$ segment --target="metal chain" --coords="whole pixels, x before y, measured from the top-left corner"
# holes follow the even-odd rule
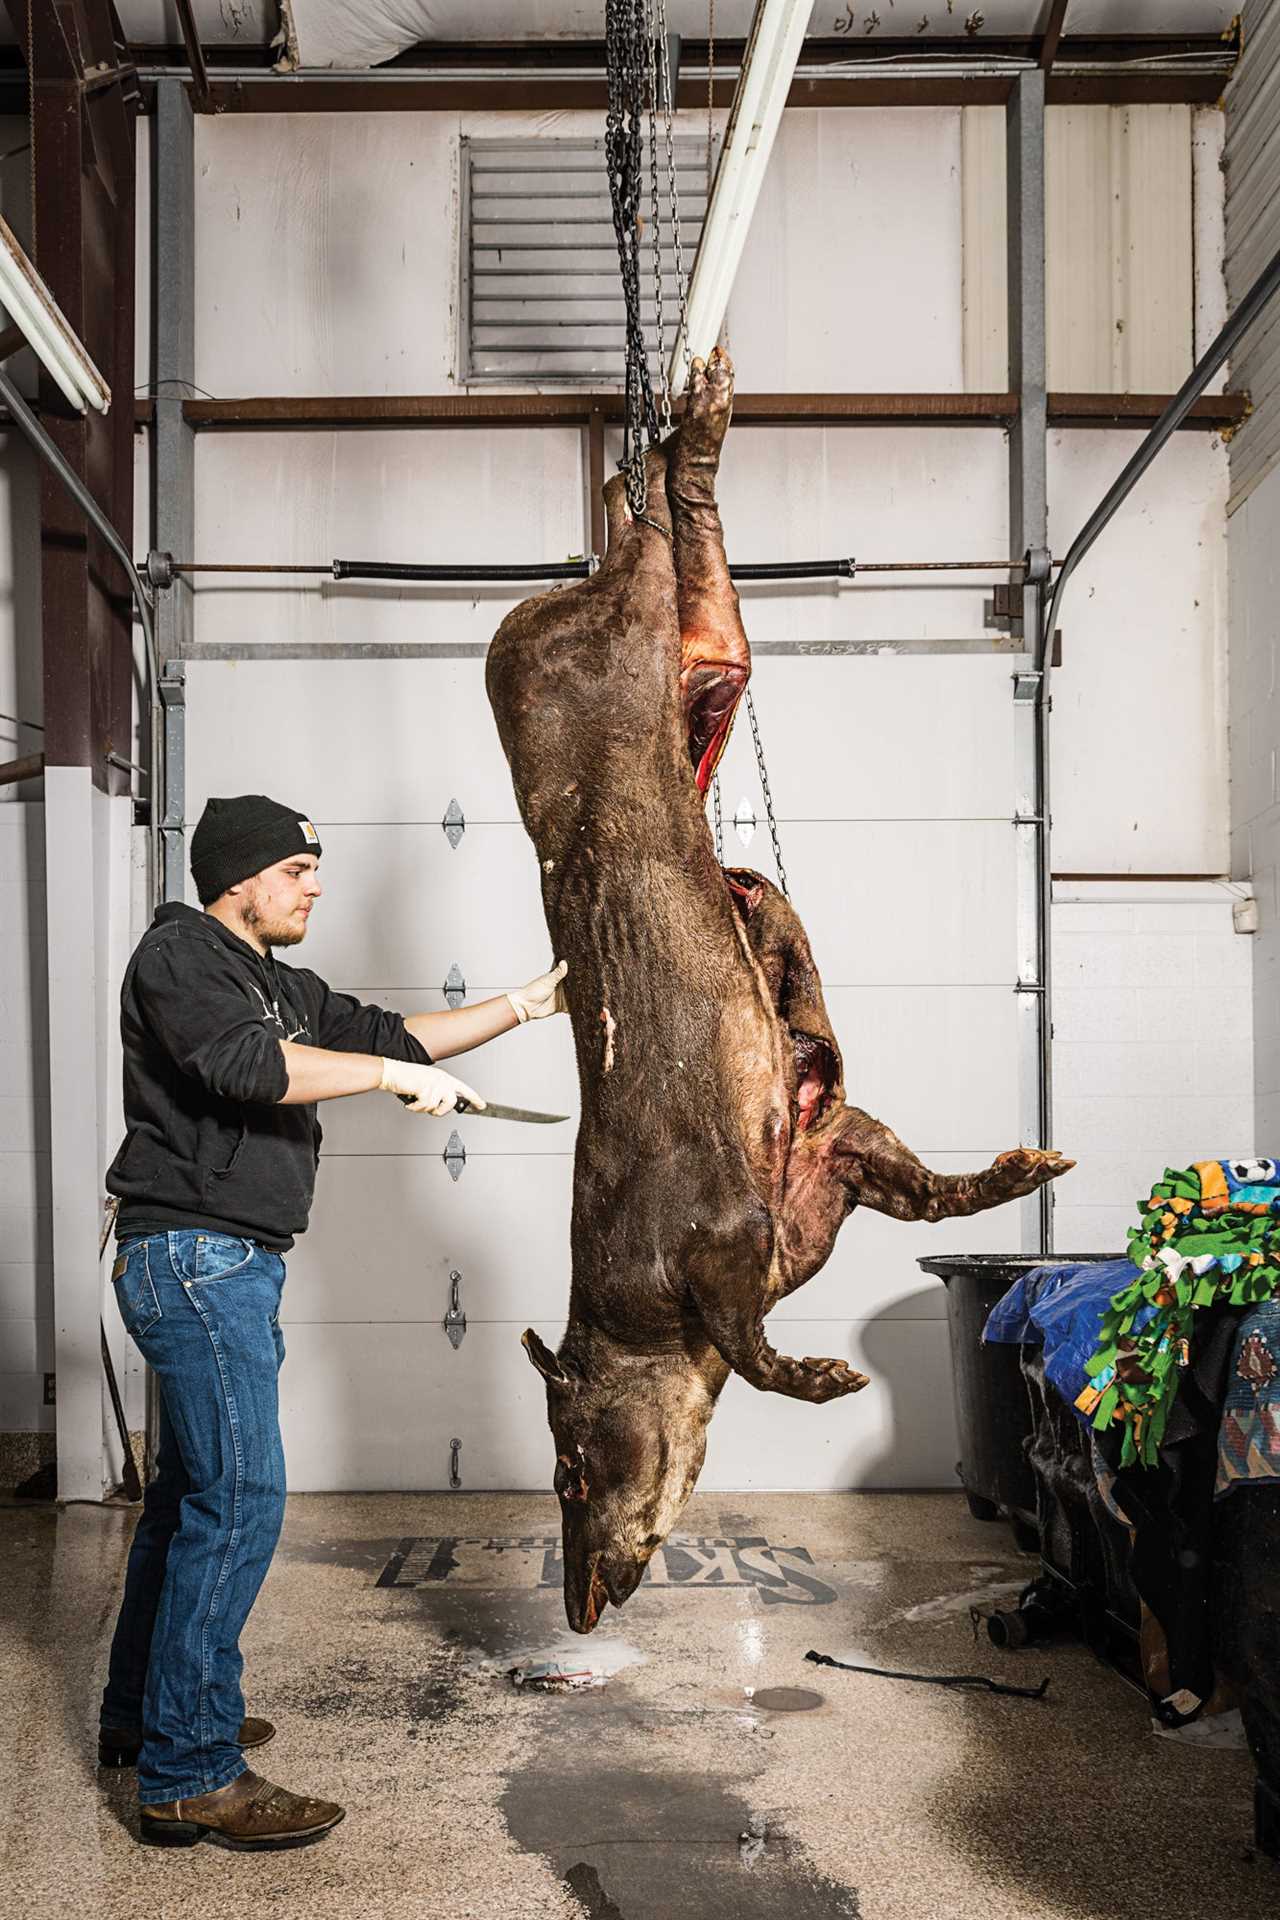
[[[661,209],[657,157],[657,115],[659,80],[651,0],[645,0],[645,31],[648,77],[648,134],[655,314],[660,391],[661,431],[664,439],[672,430],[672,394],[665,345],[665,331]]]
[[[789,899],[789,890],[781,850],[775,814],[760,733],[751,691],[749,685],[746,691],[746,704],[754,745],[762,794],[764,801],[780,888],[784,896]]]
[[[674,143],[674,112],[667,31],[666,0],[656,0],[658,37],[658,53],[663,87],[666,155],[675,272],[679,310],[679,339],[687,382],[691,361],[688,333],[687,284],[684,262],[679,204],[679,192]],[[663,378],[668,391],[671,383],[663,354]]]
[[[712,786],[715,848],[718,863],[723,867],[724,857],[722,803],[720,777],[717,771],[713,777]]]
[[[658,423],[645,342],[641,304],[639,207],[643,164],[644,54],[647,0],[606,0],[606,38],[608,89],[605,146],[612,209],[626,314],[626,369],[622,467],[629,506],[634,516],[642,516],[648,503],[644,444],[658,438]]]

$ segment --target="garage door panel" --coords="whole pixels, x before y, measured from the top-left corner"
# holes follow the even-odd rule
[[[543,1316],[565,1318],[569,1296],[572,1159],[567,1155],[470,1158],[457,1182],[437,1155],[415,1157],[326,1158],[321,1166],[311,1227],[290,1256],[284,1312],[285,1322],[434,1322],[438,1331],[448,1303],[450,1270],[462,1273],[462,1304],[469,1323],[519,1319],[522,1326]]]
[[[883,1120],[921,1155],[953,1150],[986,1157],[1016,1143],[1018,1130],[1016,1006],[1008,988],[942,987],[894,988],[828,987],[827,1005],[845,1057],[849,1101]],[[470,1155],[571,1154],[580,1113],[576,1060],[568,1021],[555,1019],[528,1025],[443,1065],[495,1101],[570,1116],[558,1126],[518,1126],[474,1116],[445,1121],[409,1114],[382,1095],[329,1103],[323,1115],[326,1154],[442,1155],[450,1132],[457,1129]],[[405,1014],[444,1007],[442,994],[353,988],[361,997]],[[482,1000],[497,989],[478,988],[472,997]]]
[[[324,1161],[310,1230],[291,1254],[284,1316],[287,1323],[443,1320],[452,1269],[462,1273],[462,1303],[470,1323],[566,1314],[570,1283],[569,1240],[573,1170],[569,1156],[492,1156],[470,1159],[456,1183],[439,1158],[343,1158]],[[920,1274],[917,1259],[940,1252],[1018,1252],[1019,1210],[1011,1206],[935,1225],[899,1222],[861,1207],[845,1222],[825,1269],[775,1309],[771,1322],[869,1318],[886,1310],[908,1319],[945,1318],[945,1290]],[[977,1154],[934,1154],[929,1163],[942,1174],[970,1171],[983,1162]]]
[[[188,662],[188,819],[194,822],[208,794],[276,789],[319,816],[317,785],[322,780],[325,816],[335,822],[439,821],[454,798],[469,821],[515,823],[520,816],[484,685],[483,659]],[[752,683],[778,817],[783,820],[1006,818],[1014,782],[1008,659],[794,656],[757,658]],[[744,797],[763,823],[764,812],[749,724],[742,714],[722,763],[722,794],[730,817]],[[903,713],[911,714],[912,751],[901,751]],[[229,709],[237,715],[234,730],[217,722]]]
[[[947,1328],[942,1321],[884,1319],[850,1322],[846,1319],[806,1325],[803,1347],[797,1341],[791,1351],[840,1357],[871,1378],[867,1389],[819,1407],[771,1394],[763,1395],[736,1377],[728,1382],[710,1429],[706,1466],[699,1484],[702,1490],[780,1490],[837,1491],[851,1489],[953,1486],[956,1447]]]
[[[469,1155],[565,1155],[573,1152],[580,1108],[575,1054],[569,1021],[554,1018],[530,1023],[487,1044],[483,1049],[441,1062],[441,1066],[492,1100],[533,1110],[568,1115],[568,1121],[554,1125],[508,1123],[474,1115],[442,1119],[410,1113],[383,1094],[329,1102],[322,1113],[325,1158],[343,1153],[441,1157],[451,1133],[457,1130]],[[445,1004],[442,994],[352,989],[363,999],[403,1013],[440,1010]],[[477,1001],[492,995],[498,989],[480,988],[468,997]]]
[[[780,821],[909,818],[1008,818],[1014,785],[1012,708],[1008,658],[761,656],[753,662],[752,685],[775,809]],[[742,843],[730,824],[743,797],[760,821],[759,833],[768,837],[749,717],[741,710],[720,768],[727,846],[736,858]],[[911,749],[903,752],[903,719],[910,715]]]
[[[538,867],[523,826],[469,827],[461,846],[454,851],[438,826],[335,825],[315,814],[324,849],[321,871],[326,893],[314,915],[303,958],[329,981],[381,981],[389,989],[442,988],[452,964],[460,967],[469,989],[477,982],[513,983],[530,978],[549,964],[549,946],[540,893]]]
[[[188,665],[187,819],[194,824],[208,794],[270,790],[332,822],[440,822],[454,798],[469,822],[519,822],[509,771],[485,693],[483,658],[433,660],[191,661]],[[236,716],[233,729],[219,721],[231,710]]]
[[[1013,831],[1003,824],[898,822],[850,825],[809,821],[789,828],[784,846],[793,900],[807,929],[820,972],[828,985],[1011,985],[1015,976],[1015,851]],[[331,981],[380,981],[397,990],[442,985],[451,964],[459,964],[468,983],[530,978],[550,957],[535,860],[523,828],[492,826],[470,829],[456,853],[436,826],[333,826],[316,814],[325,849],[322,871],[328,896],[317,909],[305,951],[306,962]]]
[[[451,1439],[463,1440],[459,1466],[465,1487],[546,1490],[554,1472],[554,1447],[546,1423],[544,1386],[520,1344],[524,1322],[472,1327],[456,1353],[435,1324],[292,1325],[286,1332],[288,1356],[281,1378],[281,1419],[290,1487],[295,1491],[447,1489]],[[560,1339],[564,1323],[546,1322],[537,1329],[552,1346]]]
[[[448,1486],[449,1441],[462,1439],[460,1466],[465,1487],[544,1490],[555,1463],[541,1382],[522,1351],[518,1323],[476,1326],[456,1353],[431,1324],[356,1326],[293,1325],[287,1331],[289,1354],[281,1380],[281,1412],[290,1484],[295,1491],[434,1489]],[[817,1407],[757,1391],[731,1378],[713,1419],[701,1491],[864,1488],[949,1485],[956,1448],[947,1331],[942,1321],[879,1320],[808,1324],[806,1352],[837,1354],[870,1376],[871,1384],[858,1395]],[[545,1321],[536,1330],[554,1348],[562,1334],[563,1322]]]
[[[1007,824],[960,822],[892,822],[847,824],[812,822],[788,827],[782,844],[792,900],[806,929],[820,974],[829,985],[991,985],[1015,980],[1015,929],[1016,883],[1014,834]],[[766,843],[754,864],[773,879],[772,860]]]

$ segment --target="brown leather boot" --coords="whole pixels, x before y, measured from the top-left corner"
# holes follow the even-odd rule
[[[143,1737],[140,1729],[120,1729],[102,1728],[99,1733],[98,1752],[98,1763],[100,1767],[122,1769],[136,1766],[140,1753]],[[262,1718],[246,1717],[242,1723],[237,1738],[237,1743],[243,1751],[264,1745],[273,1738],[276,1730],[273,1724]]]
[[[194,1798],[140,1808],[140,1837],[143,1844],[176,1847],[193,1846],[205,1837],[235,1850],[278,1850],[306,1845],[318,1840],[344,1818],[344,1809],[337,1804],[290,1792],[247,1770],[227,1786]]]

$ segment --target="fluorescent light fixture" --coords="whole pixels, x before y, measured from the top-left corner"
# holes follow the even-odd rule
[[[696,260],[688,300],[689,358],[706,358],[719,337],[732,287],[811,14],[813,0],[758,0]],[[673,392],[682,392],[687,380],[683,336],[677,339],[670,370]]]
[[[0,301],[69,403],[82,413],[88,406],[105,415],[110,405],[111,392],[6,222],[0,217]]]

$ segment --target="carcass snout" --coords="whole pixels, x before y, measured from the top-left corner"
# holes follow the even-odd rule
[[[600,1571],[601,1554],[577,1556],[571,1561],[566,1541],[564,1593],[568,1623],[573,1631],[584,1635],[592,1632],[611,1596]]]

